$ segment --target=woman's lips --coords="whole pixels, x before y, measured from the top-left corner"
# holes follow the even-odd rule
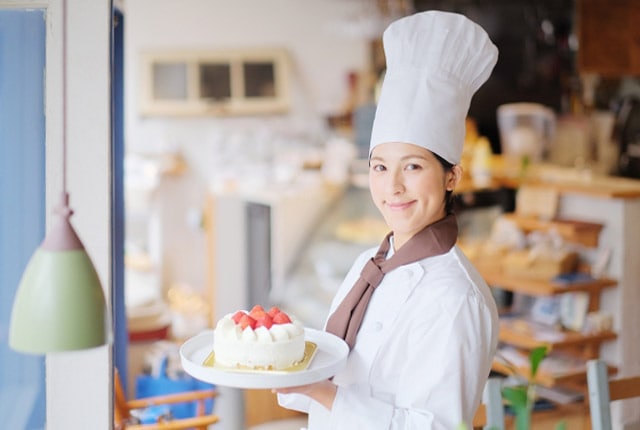
[[[388,208],[395,211],[403,210],[407,208],[412,205],[415,201],[411,201],[409,202],[387,202],[386,204]]]

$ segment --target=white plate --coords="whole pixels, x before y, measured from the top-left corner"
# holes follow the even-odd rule
[[[315,355],[306,369],[302,370],[286,372],[279,371],[271,372],[262,370],[253,372],[247,371],[233,371],[202,365],[213,349],[214,331],[208,330],[186,341],[180,348],[181,363],[186,372],[197,379],[214,384],[231,387],[253,389],[279,388],[309,384],[330,378],[344,368],[349,350],[347,344],[337,336],[323,331],[305,328],[305,340],[315,343],[317,347]]]

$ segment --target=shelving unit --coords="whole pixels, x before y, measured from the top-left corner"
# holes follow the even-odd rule
[[[523,350],[527,351],[540,346],[546,346],[550,352],[561,352],[584,361],[599,357],[600,347],[604,342],[608,342],[617,339],[617,334],[611,330],[606,330],[594,333],[585,333],[571,330],[557,329],[553,338],[546,338],[542,336],[536,336],[535,332],[516,328],[501,321],[499,339],[501,343]],[[582,391],[586,390],[586,368],[579,368],[566,372],[554,373],[546,371],[541,368],[536,376],[536,382],[547,387],[552,387],[556,385],[561,385]],[[528,366],[518,366],[511,368],[497,358],[494,363],[493,370],[507,375],[515,373],[526,378],[530,375],[530,370]],[[616,369],[612,367],[610,372],[615,373]]]
[[[594,342],[588,340],[572,345],[553,346],[556,349],[586,350],[599,347],[599,351],[593,352],[609,363],[611,373],[634,374],[640,372],[640,365],[637,360],[640,350],[636,328],[640,325],[638,278],[640,280],[640,265],[634,263],[640,258],[640,231],[637,227],[637,221],[640,217],[640,180],[599,175],[588,172],[543,163],[531,165],[525,175],[514,175],[512,167],[505,158],[497,155],[492,159],[493,173],[492,190],[518,190],[522,185],[541,186],[558,193],[558,205],[556,217],[565,220],[595,221],[603,226],[598,235],[599,248],[611,250],[610,258],[605,271],[612,279],[599,281],[616,285],[589,286],[593,291],[592,296],[601,310],[612,316],[615,338]],[[513,279],[519,285],[521,293],[539,296],[572,292],[586,287],[582,285],[563,286]],[[612,411],[612,422],[619,424],[637,421],[640,400],[631,400],[622,403]],[[568,428],[589,428],[586,418],[581,412],[586,407],[584,403],[574,403],[552,411],[549,429],[555,428],[558,417],[570,414],[567,410],[574,408],[580,422]],[[511,282],[501,277],[501,273],[490,268],[486,270],[476,264],[482,273],[486,272],[488,283],[501,282],[508,286]],[[535,412],[535,428],[542,430],[547,428],[539,422],[548,413]],[[471,184],[458,190],[463,194],[477,192]]]
[[[568,365],[566,369],[561,367],[554,371],[550,371],[541,366],[536,377],[536,383],[551,388],[557,386],[564,387],[586,393],[586,369],[579,364],[600,356],[600,348],[602,344],[616,339],[617,335],[614,331],[584,332],[552,327],[541,328],[541,326],[516,317],[508,317],[502,316],[499,337],[502,344],[524,352],[540,346],[546,346],[549,351],[576,360],[575,365]],[[600,311],[600,301],[603,291],[616,286],[618,281],[608,278],[595,279],[587,276],[566,280],[554,279],[542,280],[505,274],[498,266],[492,267],[485,264],[478,268],[489,285],[510,292],[537,297],[554,296],[572,293],[586,293],[589,299],[587,312]],[[604,226],[596,223],[560,219],[548,220],[519,216],[516,212],[502,215],[527,233],[534,231],[555,231],[568,241],[592,248],[598,247],[598,235]],[[510,365],[503,358],[497,357],[492,370],[506,375],[515,374],[528,378],[530,374],[529,366],[520,362]],[[616,369],[612,367],[610,372],[615,373]]]

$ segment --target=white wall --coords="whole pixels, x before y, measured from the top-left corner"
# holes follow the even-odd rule
[[[191,142],[206,143],[207,133],[216,128],[256,126],[265,126],[316,132],[323,129],[322,116],[331,113],[337,113],[347,94],[347,72],[364,70],[368,60],[368,41],[363,37],[352,36],[335,29],[347,19],[362,10],[361,1],[317,0],[126,0],[125,5],[126,104],[127,108],[126,134],[128,149],[146,151],[169,149],[176,145],[187,145]],[[160,49],[175,50],[252,48],[283,47],[289,52],[292,62],[292,105],[290,114],[249,118],[207,118],[196,120],[157,118],[141,118],[137,111],[137,92],[141,78],[138,67],[138,56],[142,51]]]
[[[348,94],[347,76],[350,71],[362,71],[369,65],[369,38],[344,25],[351,19],[364,16],[375,6],[375,2],[358,0],[125,0],[125,95],[126,107],[125,131],[127,151],[147,154],[168,151],[181,152],[191,169],[182,177],[165,178],[160,189],[160,205],[165,209],[162,213],[162,257],[160,263],[165,288],[176,282],[187,283],[196,288],[205,284],[206,246],[204,233],[187,225],[186,219],[193,210],[202,209],[212,177],[230,164],[220,159],[231,157],[247,165],[272,150],[274,145],[297,143],[304,145],[320,144],[330,136],[324,116],[338,113]],[[289,52],[292,68],[290,75],[291,109],[287,114],[252,117],[208,117],[186,118],[140,116],[137,109],[141,76],[139,68],[139,54],[145,50],[182,49],[188,50],[252,48],[281,46]],[[260,167],[252,167],[251,174],[256,174]]]
[[[110,69],[109,64],[110,46],[111,4],[102,0],[68,0],[68,86],[67,90],[68,122],[67,137],[68,187],[70,194],[70,206],[75,212],[71,220],[88,253],[92,259],[101,281],[109,304],[111,296],[110,199],[111,170],[110,163],[111,130],[110,117]],[[46,361],[47,389],[47,429],[85,429],[106,430],[112,428],[112,391],[111,387],[112,361],[111,349],[107,346],[84,351],[49,354]],[[46,180],[47,214],[59,201],[62,184],[61,174],[62,158],[62,76],[61,1],[41,1],[35,7],[47,7],[46,122]]]

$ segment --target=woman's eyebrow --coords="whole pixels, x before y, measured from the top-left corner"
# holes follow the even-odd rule
[[[400,158],[400,161],[405,161],[411,159],[416,159],[425,160],[428,158],[427,157],[420,154],[409,154]],[[373,156],[369,159],[372,161],[374,160],[379,161],[385,161],[385,158],[381,156]]]
[[[413,159],[416,158],[421,160],[425,160],[428,158],[420,154],[410,154],[405,156],[404,156],[400,159],[403,160]]]

